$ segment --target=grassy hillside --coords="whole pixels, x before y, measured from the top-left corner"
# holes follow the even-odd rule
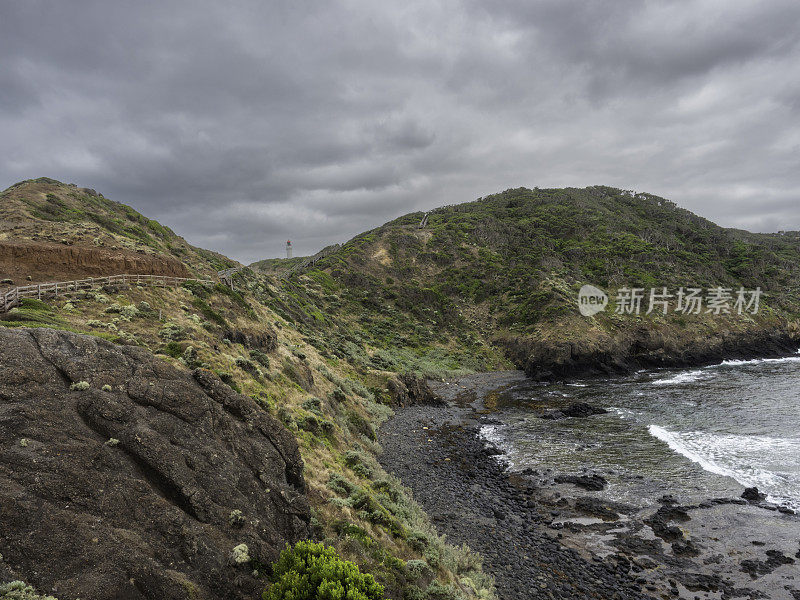
[[[250,396],[292,430],[301,447],[317,536],[378,577],[391,598],[449,599],[492,598],[492,583],[481,572],[480,559],[468,550],[447,545],[401,483],[387,475],[377,462],[376,428],[390,413],[399,374],[408,371],[441,377],[477,370],[542,365],[577,369],[581,360],[610,370],[632,352],[663,359],[686,348],[730,348],[731,340],[755,340],[761,350],[774,348],[762,342],[774,333],[797,340],[799,239],[791,235],[759,235],[722,228],[654,196],[596,187],[579,190],[514,190],[431,212],[426,228],[419,228],[422,213],[409,214],[356,237],[306,268],[277,259],[236,273],[236,289],[193,282],[172,290],[127,286],[77,293],[44,302],[27,300],[0,320],[0,327],[36,326],[68,329],[147,347],[178,366],[211,369],[230,386]],[[208,275],[235,262],[188,244],[167,228],[93,192],[41,178],[21,183],[0,194],[0,242],[99,248],[183,261],[192,273]],[[612,292],[619,286],[761,286],[768,294],[759,315],[617,315],[610,311],[588,318],[577,313],[577,290],[587,282]]]
[[[279,275],[287,272],[305,262],[310,257],[302,256],[304,257],[282,258],[274,258],[261,260],[251,264],[250,268],[257,272],[275,275]]]
[[[297,439],[303,459],[316,536],[371,573],[386,587],[386,597],[400,599],[406,595],[423,600],[494,598],[492,581],[481,572],[481,559],[467,548],[455,548],[438,535],[428,518],[400,482],[387,474],[374,458],[380,450],[375,429],[391,414],[392,398],[389,389],[398,376],[393,370],[373,368],[347,357],[348,344],[362,344],[358,337],[348,332],[349,316],[317,313],[307,299],[318,297],[316,283],[297,295],[280,286],[280,279],[245,269],[235,275],[236,292],[221,284],[211,285],[189,282],[181,287],[108,286],[100,290],[77,292],[44,301],[28,299],[0,319],[0,327],[43,327],[65,329],[149,348],[164,360],[184,368],[204,368],[213,371],[232,388],[253,398],[262,408],[281,420]],[[39,242],[47,236],[69,235],[75,244],[103,242],[162,257],[179,253],[197,274],[234,262],[191,246],[167,229],[153,224],[128,207],[51,180],[34,180],[7,190],[2,196],[3,218],[13,217],[15,225],[5,230],[6,240]],[[331,333],[333,352],[308,343]],[[59,201],[46,198],[52,193]]]
[[[500,359],[493,349],[518,344],[520,340],[559,343],[570,340],[602,351],[641,327],[665,335],[678,347],[694,335],[713,336],[723,332],[794,327],[799,312],[800,238],[795,235],[761,234],[722,228],[661,198],[604,187],[578,189],[533,190],[515,189],[464,204],[433,210],[424,229],[419,227],[423,213],[412,213],[356,237],[305,272],[292,274],[283,290],[298,295],[297,305],[313,304],[306,314],[350,314],[350,327],[379,351],[378,362],[392,366],[436,366],[424,358],[447,354],[452,368],[496,365]],[[619,287],[666,287],[673,292],[680,287],[763,288],[762,307],[758,315],[616,315],[612,309],[588,319],[577,311],[577,292],[586,282],[606,289],[613,298]],[[509,353],[521,365],[520,352]]]

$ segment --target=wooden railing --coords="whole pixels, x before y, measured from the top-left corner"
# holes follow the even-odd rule
[[[159,287],[176,287],[187,281],[198,281],[202,283],[213,284],[211,280],[153,275],[137,275],[123,274],[77,280],[37,284],[15,287],[4,293],[0,293],[0,313],[3,313],[20,304],[21,300],[25,298],[34,298],[39,299],[58,296],[83,290],[92,289],[103,285],[124,284],[152,285]]]

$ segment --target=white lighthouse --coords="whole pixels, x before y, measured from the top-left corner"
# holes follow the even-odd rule
[[[287,240],[286,245],[286,258],[289,259],[293,257],[293,253],[292,244],[291,240]]]

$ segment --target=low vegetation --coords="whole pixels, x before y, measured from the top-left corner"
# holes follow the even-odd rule
[[[311,542],[301,541],[294,546],[283,551],[279,559],[273,566],[272,583],[263,596],[264,600],[383,600],[384,589],[371,575],[362,573],[356,564],[341,559],[335,549]]]
[[[454,547],[439,535],[408,490],[379,466],[376,429],[392,413],[390,383],[403,371],[441,378],[475,371],[513,366],[498,341],[507,336],[584,340],[588,331],[616,331],[643,320],[657,327],[686,328],[688,324],[653,316],[624,320],[609,314],[581,322],[574,305],[579,286],[588,282],[611,289],[622,284],[763,286],[769,293],[769,306],[762,319],[796,319],[800,238],[726,230],[654,196],[598,187],[581,190],[515,190],[430,213],[427,228],[418,229],[421,213],[408,215],[354,238],[306,270],[297,268],[302,262],[265,261],[234,274],[234,289],[191,282],[177,288],[117,286],[24,303],[0,320],[0,326],[52,327],[87,333],[118,342],[146,347],[179,368],[207,368],[280,420],[296,436],[304,462],[315,540],[286,550],[274,568],[264,598],[383,598],[419,600],[494,599],[492,580],[483,573],[480,558],[467,547]],[[35,180],[7,190],[2,197],[26,218],[56,224],[76,237],[179,257],[195,275],[233,266],[233,261],[188,245],[166,228],[100,196],[48,180]],[[246,547],[235,547],[231,560],[251,564],[263,575],[269,572]],[[722,326],[701,316],[705,332]],[[230,514],[230,525],[236,528],[239,515]]]

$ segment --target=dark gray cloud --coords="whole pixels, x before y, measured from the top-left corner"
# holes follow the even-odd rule
[[[764,231],[800,228],[800,5],[794,0],[677,0],[673,1],[521,0],[493,3],[464,0],[388,4],[355,0],[278,3],[139,0],[135,2],[28,0],[0,6],[0,186],[42,174],[92,187],[166,223],[196,244],[218,250],[245,262],[281,254],[286,237],[294,239],[297,253],[309,253],[407,212],[471,199],[511,187],[610,185],[659,194],[722,224]]]

